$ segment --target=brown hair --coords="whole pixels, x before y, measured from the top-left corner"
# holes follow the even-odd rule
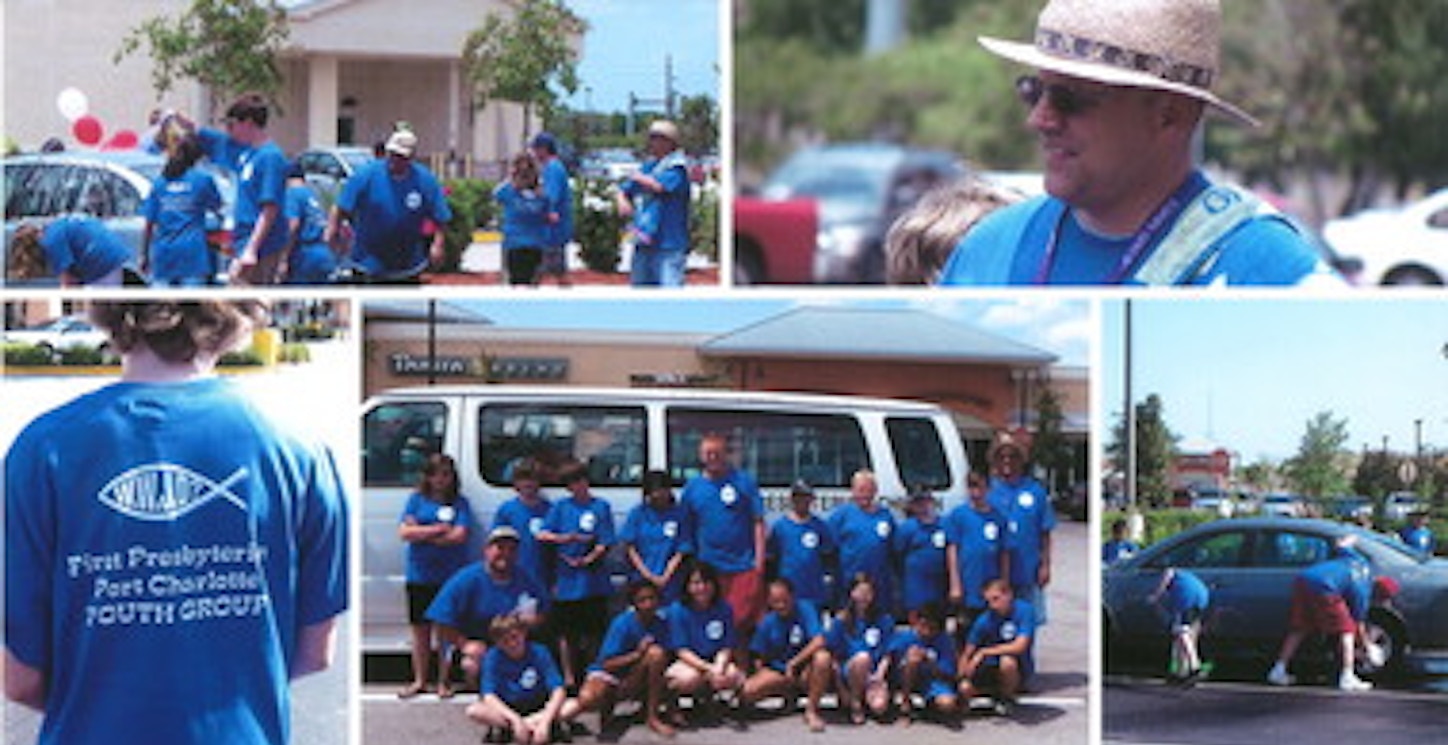
[[[254,300],[206,300],[202,301],[97,301],[89,312],[93,321],[106,330],[119,351],[123,353],[143,345],[167,362],[189,362],[200,354],[219,354],[236,345],[250,329],[263,324],[267,318],[264,302]]]
[[[511,165],[510,179],[516,189],[536,189],[539,185],[540,179],[538,162],[534,155],[529,152],[523,152],[514,156]]]
[[[451,456],[441,453],[434,453],[429,455],[421,470],[421,477],[416,488],[417,491],[431,498],[439,498],[443,501],[450,503],[458,496],[459,487],[455,460]],[[450,485],[440,494],[431,493],[430,477],[445,469],[452,473],[454,477]]]
[[[226,112],[226,117],[231,120],[238,121],[250,121],[263,129],[267,126],[269,115],[269,107],[267,101],[260,93],[251,92],[240,95],[231,103]]]
[[[888,283],[898,285],[915,285],[934,284],[945,263],[963,236],[988,214],[999,208],[1020,200],[1020,196],[974,178],[963,178],[940,185],[926,192],[915,205],[901,215],[889,229],[885,241]]]
[[[7,252],[6,279],[14,281],[20,281],[40,278],[48,274],[48,264],[41,241],[44,229],[37,223],[25,223],[16,229]]]
[[[489,637],[495,644],[499,642],[505,634],[515,630],[527,631],[527,625],[517,613],[505,613],[493,617],[489,625]]]

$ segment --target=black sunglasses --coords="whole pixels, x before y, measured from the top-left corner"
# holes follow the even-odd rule
[[[1085,113],[1099,105],[1108,97],[1105,93],[1090,93],[1062,84],[1048,84],[1036,75],[1023,75],[1016,80],[1015,86],[1018,97],[1026,105],[1033,108],[1040,102],[1043,97],[1048,98],[1051,106],[1060,116],[1069,117]]]

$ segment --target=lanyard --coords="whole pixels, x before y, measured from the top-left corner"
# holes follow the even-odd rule
[[[1207,186],[1206,180],[1194,172],[1187,180],[1162,203],[1133,237],[1114,270],[1103,279],[1101,284],[1110,285],[1120,284],[1145,252],[1157,242],[1165,231],[1171,227],[1190,202]],[[1052,229],[1043,258],[1032,283],[1036,285],[1050,284],[1050,276],[1059,251],[1059,239],[1064,226],[1072,211],[1068,206],[1062,212]]]

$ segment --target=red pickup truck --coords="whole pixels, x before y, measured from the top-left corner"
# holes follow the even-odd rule
[[[819,229],[818,202],[812,198],[769,200],[741,196],[734,199],[734,248],[733,281],[734,285],[769,284],[814,284],[814,262]]]

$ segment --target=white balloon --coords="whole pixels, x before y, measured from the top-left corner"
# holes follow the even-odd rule
[[[59,94],[56,101],[59,111],[67,121],[73,122],[88,114],[88,98],[82,91],[73,87],[68,87]]]

